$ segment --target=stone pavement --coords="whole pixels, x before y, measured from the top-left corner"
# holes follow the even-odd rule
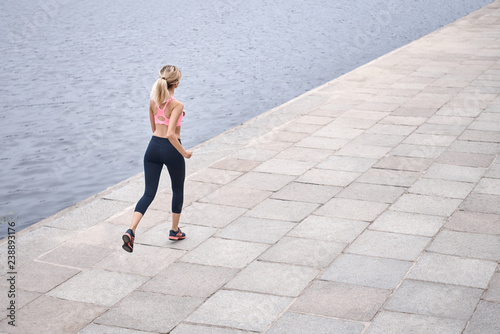
[[[1,243],[1,333],[218,333],[293,333],[392,334],[411,333],[440,334],[500,333],[500,54],[500,0],[492,4],[264,114],[197,147],[188,165],[185,206],[180,223],[189,238],[179,242],[168,241],[170,196],[168,176],[164,170],[160,192],[138,228],[134,254],[121,250],[121,236],[128,226],[134,205],[143,192],[143,175],[136,176],[16,234],[16,275],[7,274],[7,240]],[[16,328],[9,326],[7,316],[9,281],[15,275]]]

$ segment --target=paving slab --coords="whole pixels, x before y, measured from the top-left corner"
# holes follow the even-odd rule
[[[47,295],[67,300],[89,303],[104,306],[112,306],[126,296],[143,284],[149,279],[148,277],[108,271],[97,269],[88,269],[73,277],[49,292]]]
[[[445,225],[446,229],[463,232],[479,233],[480,234],[500,235],[500,215],[480,213],[479,212],[463,211],[456,211],[448,220]]]
[[[313,214],[324,216],[339,218],[343,218],[352,220],[367,221],[369,222],[375,220],[388,206],[388,204],[368,201],[364,201],[352,199],[337,198],[333,198],[317,210]]]
[[[418,235],[431,237],[438,233],[445,221],[447,217],[426,215],[422,214],[387,210],[378,217],[369,227],[372,230],[391,232],[397,233]]]
[[[406,279],[394,293],[389,301],[384,305],[386,310],[398,312],[424,315],[442,318],[447,318],[463,320],[467,321],[471,317],[484,290],[481,289],[442,284],[438,283],[415,281]]]
[[[428,250],[444,254],[454,255],[496,261],[500,258],[500,236],[487,235],[452,231],[440,231],[429,247]]]
[[[181,259],[181,261],[186,262],[233,268],[244,268],[269,247],[269,245],[260,243],[251,242],[247,242],[217,238],[210,238],[202,244],[185,255]]]
[[[412,184],[419,178],[421,174],[420,172],[400,170],[394,170],[384,169],[372,168],[365,173],[357,179],[357,182],[376,184],[393,186],[406,187],[410,186]]]
[[[482,178],[479,182],[474,189],[474,192],[477,193],[487,194],[494,195],[499,195],[500,197],[500,179],[488,178]]]
[[[281,220],[295,222],[299,222],[307,216],[317,208],[319,204],[294,201],[290,201],[275,199],[266,199],[245,214],[245,216],[267,219]]]
[[[358,182],[353,182],[342,191],[335,196],[338,198],[347,198],[368,201],[376,202],[387,203],[391,204],[403,194],[407,188],[391,186],[374,184],[370,184]]]
[[[347,171],[325,170],[326,169],[313,168],[302,175],[296,180],[299,182],[332,186],[345,187],[361,175],[361,173]]]
[[[255,242],[271,244],[275,243],[297,225],[293,222],[249,217],[240,217],[229,225],[217,232],[216,236],[221,238]]]
[[[410,272],[408,278],[420,280],[444,283],[486,289],[497,266],[496,262],[475,259],[471,259],[428,252],[424,252]]]
[[[398,334],[402,333],[423,334],[433,333],[434,334],[461,334],[466,325],[466,320],[450,319],[444,318],[394,312],[386,311],[381,311],[376,317],[366,332],[368,334]]]
[[[223,286],[237,274],[238,270],[233,268],[226,268],[218,266],[211,266],[189,263],[176,262],[172,264],[146,283],[140,287],[140,291],[156,292],[170,295],[185,296],[204,298],[208,298]]]
[[[219,290],[191,315],[186,320],[193,323],[221,326],[226,326],[239,329],[254,331],[264,331],[273,321],[288,305],[293,299],[285,297],[267,295],[238,291]]]
[[[215,190],[210,194],[200,199],[200,203],[201,202],[246,208],[250,209],[264,200],[269,197],[272,193],[268,191],[229,185],[225,185]]]
[[[480,167],[485,168],[489,167],[494,160],[496,155],[486,154],[481,154],[460,152],[446,151],[435,161],[438,163],[443,164],[463,166],[472,167]]]
[[[279,263],[275,263],[260,261],[255,261],[238,273],[236,277],[227,283],[224,287],[226,289],[240,290],[275,295],[293,297],[298,297],[301,293],[318,274],[320,272],[313,268]]]
[[[363,323],[323,317],[287,312],[276,321],[266,333],[269,334],[282,334],[280,333],[295,334],[311,333],[320,334],[338,333],[347,334],[359,334],[364,330],[365,326]]]
[[[69,241],[64,243],[52,250],[37,258],[38,262],[45,262],[65,266],[80,268],[89,268],[113,252],[111,249],[97,246],[93,247],[80,243],[77,243]]]
[[[278,199],[293,201],[306,202],[322,204],[326,202],[342,190],[342,188],[333,186],[313,184],[297,182],[292,182],[272,195],[271,198]]]
[[[407,273],[412,265],[412,262],[366,256],[351,254],[342,254],[325,270],[321,277],[324,280],[347,283],[364,286],[386,289],[391,290],[396,288],[396,287]]]
[[[376,163],[373,167],[380,169],[388,169],[408,171],[412,171],[421,172],[427,170],[434,160],[433,159],[419,158],[412,157],[392,156],[388,156]]]
[[[320,216],[310,215],[308,217],[294,227],[287,235],[293,237],[302,238],[317,239],[342,243],[350,243],[362,233],[364,229],[368,226],[367,222]]]
[[[57,286],[66,281],[80,272],[79,269],[60,266],[39,262],[33,261],[18,269],[17,274],[16,288],[34,292],[44,293],[45,294]]]
[[[476,153],[483,154],[498,154],[500,144],[495,142],[468,141],[466,140],[457,140],[450,145],[448,149],[455,152]]]
[[[209,238],[217,232],[217,228],[213,227],[197,225],[180,224],[180,228],[185,232],[187,236],[185,240],[173,241],[168,239],[169,232],[171,228],[171,223],[163,223],[149,230],[143,234],[136,233],[135,244],[141,244],[183,250],[191,250]]]
[[[254,167],[254,171],[258,172],[276,174],[293,175],[297,176],[304,173],[316,164],[313,162],[289,160],[273,158],[264,162],[255,168]]]
[[[419,145],[406,144],[402,143],[394,148],[390,153],[390,155],[399,156],[409,157],[422,158],[434,159],[439,157],[446,149],[446,147],[439,146]]]
[[[316,166],[316,168],[325,169],[329,169],[339,171],[359,172],[361,173],[365,172],[373,166],[377,161],[376,159],[358,157],[338,156],[334,155],[329,157]]]
[[[129,329],[124,328],[120,327],[116,327],[103,325],[99,325],[92,323],[91,323],[78,332],[78,334],[100,334],[104,333],[109,334],[150,334],[154,332],[148,332]]]
[[[331,155],[331,150],[324,150],[311,148],[297,147],[293,146],[275,155],[276,159],[293,160],[311,162],[315,162],[317,163],[322,161],[326,158]]]
[[[391,206],[391,210],[432,215],[449,217],[459,206],[462,202],[461,199],[432,196],[412,194],[404,194]]]
[[[401,260],[412,261],[416,260],[427,245],[431,239],[427,237],[392,233],[366,230],[347,248],[346,252],[353,254],[382,257]]]
[[[228,158],[224,158],[211,165],[211,168],[241,172],[247,172],[253,169],[258,166],[261,162],[253,160],[243,159]],[[198,186],[202,182],[197,182],[195,182],[198,184],[195,189],[199,190]],[[189,181],[194,183],[195,181]]]
[[[319,240],[308,239],[289,237],[284,237],[278,242],[258,258],[261,260],[266,261],[308,266],[316,268],[325,268],[332,262],[334,258],[340,254],[346,245],[341,243]]]
[[[492,279],[491,279],[489,287],[483,299],[487,301],[498,303],[500,303],[500,273],[495,273]]]
[[[475,186],[475,183],[461,182],[448,180],[436,179],[421,178],[414,183],[408,190],[409,193],[441,197],[453,198],[462,199],[466,198]]]
[[[464,334],[473,334],[494,333],[498,333],[500,330],[500,317],[497,315],[500,314],[500,304],[483,301],[481,301],[468,326],[464,332]]]
[[[47,296],[41,296],[21,309],[17,311],[16,318],[16,329],[14,333],[76,333],[101,314],[105,312],[107,308],[97,305],[64,300]],[[7,333],[13,333],[12,326],[7,324],[7,318],[0,323],[0,331]],[[61,310],[64,310],[64,317],[61,317]]]
[[[238,330],[239,329],[226,328],[211,326],[195,325],[182,323],[177,325],[174,330],[169,333],[172,334],[190,334],[194,333],[201,334],[238,334],[251,333],[253,332]]]
[[[290,307],[288,311],[314,315],[366,322],[371,320],[386,301],[390,294],[390,290],[362,286],[336,282],[329,282],[320,280],[312,283],[307,289]]]
[[[116,306],[96,319],[93,323],[105,325],[152,332],[168,332],[172,329],[199,306],[205,299],[191,297],[166,295],[157,293],[138,291],[134,291],[121,300]]]
[[[441,179],[448,180],[463,182],[478,182],[484,174],[485,170],[484,168],[479,168],[442,164],[438,164],[436,163],[431,166],[424,175],[425,178]]]
[[[468,211],[473,211],[493,214],[500,215],[500,206],[498,205],[500,202],[500,196],[498,195],[485,194],[475,193],[471,193],[465,200],[460,207],[461,210]]]
[[[245,187],[264,190],[272,191],[276,191],[280,189],[296,178],[295,176],[280,174],[274,174],[254,172],[250,172],[245,174],[233,182],[232,183],[233,186]]]
[[[220,228],[227,225],[243,214],[248,211],[247,209],[222,205],[216,204],[196,202],[184,209],[182,213],[183,221],[190,224],[208,226]]]

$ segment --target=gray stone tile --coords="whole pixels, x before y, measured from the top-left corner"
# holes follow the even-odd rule
[[[294,122],[293,122],[281,128],[285,131],[290,132],[295,132],[299,133],[310,134],[314,133],[322,127],[321,125],[313,124],[301,124]]]
[[[234,240],[229,240],[217,238],[211,238],[188,253],[183,258],[182,256],[181,261],[186,262],[225,267],[236,268],[244,268],[269,247],[269,245],[258,243],[253,243]]]
[[[321,276],[321,279],[340,282],[391,290],[395,288],[403,278],[409,270],[412,264],[411,262],[350,254],[343,254],[336,259]]]
[[[301,293],[318,274],[318,270],[311,268],[280,263],[274,263],[259,261],[254,261],[240,272],[237,276],[224,286],[228,289],[242,290],[282,296],[295,297],[299,296]]]
[[[91,323],[78,332],[78,334],[100,334],[104,333],[109,334],[151,334],[151,332],[138,331],[136,330],[128,329],[120,327],[115,327],[102,325],[98,325],[93,323]]]
[[[446,217],[434,216],[412,213],[388,210],[387,210],[372,223],[369,228],[374,230],[398,233],[419,235],[432,237],[439,232],[445,221]]]
[[[291,334],[301,334],[305,333],[326,334],[334,333],[351,334],[360,334],[363,330],[365,326],[363,323],[349,321],[338,319],[321,317],[287,312],[276,321],[266,333],[269,334],[280,334],[284,333]]]
[[[220,326],[225,326],[240,329],[254,331],[264,331],[273,321],[287,306],[291,302],[291,298],[236,291],[219,290],[191,315],[187,319],[188,322]]]
[[[411,313],[432,316],[440,318],[448,318],[464,320],[468,320],[471,316],[483,292],[481,289],[441,284],[439,283],[405,280],[392,296],[385,306],[385,310],[395,311],[405,313]]]
[[[124,273],[128,273],[145,276],[154,276],[167,266],[175,261],[186,253],[182,250],[172,249],[146,245],[135,245],[134,248],[133,256],[121,249],[114,252],[96,264],[94,268]]]
[[[211,168],[241,172],[247,172],[253,169],[261,163],[261,162],[253,160],[243,159],[227,158],[218,161],[210,166]],[[201,183],[200,181],[195,183]]]
[[[419,158],[412,157],[392,156],[388,156],[378,162],[374,166],[375,168],[386,169],[400,170],[407,171],[413,171],[420,172],[428,169],[434,160],[433,159]]]
[[[466,125],[454,124],[435,124],[423,123],[415,132],[417,133],[429,135],[426,137],[430,138],[443,135],[446,136],[451,136],[455,137],[458,136],[466,129]],[[443,118],[448,116],[434,116]],[[439,145],[442,146],[449,146],[447,145]],[[447,140],[443,138],[443,140]]]
[[[299,147],[314,148],[316,149],[329,150],[332,152],[339,149],[349,142],[349,139],[345,139],[326,137],[322,137],[314,135],[302,139],[293,146]]]
[[[94,269],[84,271],[52,290],[47,295],[63,299],[88,303],[105,306],[112,306],[121,299],[129,294],[147,281],[148,277]]]
[[[231,185],[226,185],[214,191],[210,194],[200,199],[200,202],[204,202],[246,208],[251,208],[264,200],[269,197],[272,193],[268,191],[261,190],[249,188],[240,187],[236,187]]]
[[[268,219],[283,220],[293,222],[299,222],[316,209],[318,205],[314,203],[310,203],[293,201],[287,201],[275,199],[267,199],[256,206],[245,214],[245,216]]]
[[[373,184],[363,183],[357,182],[353,182],[341,192],[337,196],[337,198],[347,198],[360,200],[377,202],[386,203],[392,203],[398,198],[405,192],[406,188]]]
[[[317,239],[342,243],[350,243],[369,225],[366,222],[319,216],[310,215],[300,223],[295,226],[287,235],[288,236],[303,238]]]
[[[307,289],[292,305],[289,310],[293,312],[309,313],[308,314],[367,322],[371,320],[382,306],[390,294],[389,290],[353,285],[344,283],[320,281],[314,281]]]
[[[498,333],[500,330],[500,317],[498,316],[500,313],[500,304],[481,301],[469,324],[467,328],[464,332],[464,334],[475,334],[494,333]]]
[[[223,185],[229,183],[243,174],[242,172],[228,170],[224,170],[212,168],[205,168],[195,173],[190,175],[189,178],[192,181],[205,182],[219,184]]]
[[[354,118],[348,117],[344,117],[340,116],[330,123],[330,125],[334,126],[350,128],[361,129],[367,129],[374,125],[377,121],[378,120],[368,119]]]
[[[367,145],[382,146],[393,147],[397,145],[401,142],[407,137],[403,136],[397,135],[392,135],[372,133],[364,133],[359,136],[350,142],[357,145]]]
[[[413,133],[404,140],[403,143],[408,144],[417,145],[440,146],[448,147],[456,138],[456,136],[442,135],[435,135],[437,134],[432,135],[416,133]]]
[[[197,264],[177,262],[169,266],[141,287],[139,290],[172,295],[197,297],[202,298],[208,298],[236,275],[238,270],[233,268],[225,268],[217,266],[209,266]]]
[[[375,159],[379,159],[383,157],[390,151],[391,151],[392,147],[387,147],[370,145],[349,143],[345,145],[334,154],[341,156],[360,157]]]
[[[436,282],[480,288],[486,289],[490,280],[496,268],[496,262],[473,259],[466,259],[454,256],[425,252],[418,260],[416,264],[412,269],[408,277],[413,279]]]
[[[445,224],[445,228],[451,230],[463,232],[467,232],[483,234],[495,234],[500,235],[500,215],[480,213],[479,212],[463,211],[456,211]]]
[[[425,178],[431,178],[448,180],[464,182],[478,182],[486,170],[483,168],[479,168],[469,167],[435,163],[431,166],[424,175]]]
[[[246,217],[241,217],[236,220],[217,233],[217,237],[246,241],[274,244],[293,228],[296,226],[296,223],[284,221]]]
[[[485,194],[498,195],[500,195],[500,179],[486,178],[482,178],[477,185],[474,190],[474,192]]]
[[[307,266],[318,268],[323,268],[329,265],[338,254],[345,248],[345,244],[320,240],[298,238],[288,237],[284,237],[273,246],[260,256],[260,260]]]
[[[50,221],[45,224],[46,226],[75,231],[82,231],[110,217],[115,214],[120,212],[131,204],[127,202],[103,199],[98,199],[85,203],[80,206],[64,212],[65,213]]]
[[[475,258],[497,261],[500,256],[500,236],[487,235],[450,231],[441,231],[436,237],[427,250],[440,253]]]
[[[304,173],[315,165],[315,163],[311,162],[293,160],[289,160],[279,159],[274,158],[264,162],[258,166],[254,170],[257,172],[276,174],[293,175],[297,176]]]
[[[422,158],[434,159],[439,157],[446,149],[446,147],[436,146],[420,145],[404,144],[400,144],[391,151],[389,155],[400,156]]]
[[[475,185],[474,183],[462,182],[448,180],[438,179],[421,178],[415,182],[408,190],[409,193],[426,195],[433,196],[453,198],[464,199],[471,192]]]
[[[81,268],[86,268],[90,267],[104,258],[113,252],[111,249],[102,247],[90,247],[84,244],[71,242],[66,242],[38,258],[38,261],[51,263],[59,265]]]
[[[16,266],[19,267],[27,263],[31,263],[32,260],[54,248],[71,238],[78,234],[77,233],[57,228],[51,228],[43,226],[42,227],[26,231],[21,235],[16,236]],[[7,255],[7,252],[3,252],[0,256],[0,258]],[[7,264],[6,257],[3,263]],[[0,271],[4,271],[1,266]]]
[[[339,198],[334,198],[315,211],[316,215],[348,219],[362,221],[374,221],[383,211],[387,209],[388,204],[351,199]]]
[[[213,227],[194,225],[187,225],[181,224],[180,227],[186,234],[186,238],[180,241],[173,241],[168,239],[169,232],[171,228],[171,223],[164,223],[153,228],[142,234],[136,234],[136,238],[135,241],[136,245],[147,245],[184,250],[191,250],[203,242],[216,233],[217,229]]]
[[[398,186],[403,187],[409,186],[415,182],[419,178],[421,174],[420,172],[406,171],[398,170],[378,169],[372,168],[357,179],[357,182],[369,183],[373,184],[386,185]]]
[[[483,298],[484,300],[497,303],[500,303],[500,273],[495,273],[492,279],[484,297]]]
[[[176,326],[174,330],[169,333],[172,334],[190,334],[194,333],[199,334],[238,334],[251,333],[251,332],[228,328],[217,327],[211,326],[204,326],[188,324],[182,323]]]
[[[372,165],[378,161],[375,159],[366,158],[358,157],[336,156],[330,156],[322,162],[315,167],[317,168],[324,169],[328,169],[340,171],[358,172],[363,173],[372,167]]]
[[[468,211],[474,211],[478,212],[495,214],[500,215],[500,196],[496,195],[487,194],[471,193],[465,200],[460,207],[461,210]]]
[[[140,178],[136,178],[131,180],[125,184],[121,184],[114,187],[105,195],[104,194],[103,198],[113,200],[121,201],[125,201],[133,203],[139,200],[140,197],[144,191],[144,177]]]
[[[106,308],[96,305],[63,300],[46,296],[41,296],[21,309],[16,311],[16,324],[15,331],[12,331],[13,327],[7,324],[7,319],[0,323],[0,331],[4,333],[77,333],[84,327],[99,315],[106,311]],[[64,316],[60,315],[62,310],[64,310]],[[53,320],[58,318],[58,321]]]
[[[361,173],[345,171],[329,170],[313,168],[298,178],[297,181],[301,182],[308,183],[323,185],[337,186],[344,187],[353,181],[361,175]]]
[[[435,115],[431,117],[427,120],[428,125],[432,124],[453,125],[457,126],[458,125],[466,125],[470,124],[473,120],[473,118],[469,117],[446,116],[439,115]],[[463,130],[459,132],[461,133],[464,130],[462,129]],[[457,135],[460,133],[454,133]]]
[[[379,122],[379,124],[401,125],[406,125],[411,126],[420,125],[426,121],[428,119],[425,117],[419,117],[399,116],[388,116]]]
[[[95,320],[94,323],[131,329],[154,332],[169,332],[179,323],[199,306],[204,300],[200,298],[182,296],[174,296],[148,292],[140,291],[135,291],[121,300],[119,304]]]
[[[265,161],[271,158],[277,154],[278,152],[273,150],[267,149],[261,149],[254,147],[244,147],[236,152],[229,156],[230,158],[239,159],[243,159],[255,161]]]
[[[416,260],[427,245],[431,239],[427,237],[408,235],[367,230],[356,239],[346,251],[348,253],[380,257],[411,261]]]
[[[298,117],[296,120],[297,123],[309,124],[324,125],[329,123],[335,118],[329,117],[318,116],[310,115],[305,115]]]
[[[233,182],[232,185],[235,186],[251,188],[272,191],[277,191],[296,178],[295,176],[287,175],[283,175],[253,172],[250,172],[245,174]]]
[[[458,207],[462,201],[461,199],[446,198],[442,197],[410,194],[404,194],[392,205],[390,209],[395,211],[399,211],[417,213],[439,216],[450,216]]]
[[[139,233],[147,230],[170,219],[171,215],[171,194],[163,193],[157,195],[141,220],[138,229]],[[135,204],[118,214],[111,217],[103,222],[96,225],[94,227],[104,224],[112,224],[121,227],[122,233],[129,227],[125,224],[129,224],[135,210]],[[184,207],[187,207],[186,197],[185,195],[184,203]],[[161,209],[159,211],[155,208]],[[96,231],[100,230],[98,227]]]
[[[384,124],[377,124],[372,127],[365,132],[368,133],[375,133],[389,135],[396,135],[407,136],[413,132],[417,127],[415,126],[398,125]]]
[[[112,250],[116,250],[121,249],[122,242],[121,235],[125,232],[129,225],[124,225],[123,220],[121,225],[116,225],[105,222],[99,223],[88,229],[84,231],[78,233],[72,238],[72,242],[79,243],[86,245],[90,245],[94,247],[107,248]],[[139,234],[143,226],[139,226],[138,230]],[[91,236],[90,238],[87,236]]]
[[[314,162],[320,162],[332,154],[331,150],[323,150],[310,148],[298,147],[293,146],[281,152],[275,156],[276,159],[293,160],[301,161]]]
[[[335,124],[332,124],[325,126],[314,133],[316,136],[320,136],[333,138],[346,139],[351,139],[355,138],[364,132],[364,130],[347,127]]]
[[[441,318],[412,314],[401,313],[386,311],[382,311],[377,315],[365,334],[399,334],[403,333],[422,334],[427,334],[431,333],[436,334],[461,334],[466,325],[466,321],[464,320]]]
[[[442,164],[454,165],[472,167],[481,167],[485,168],[489,167],[495,158],[494,155],[481,154],[461,152],[445,151],[436,161],[437,163]]]
[[[484,177],[500,179],[500,163],[493,163],[484,175]]]
[[[194,203],[183,210],[181,220],[189,224],[209,226],[220,228],[227,225],[246,212],[247,212],[247,209],[216,204],[202,203]]]
[[[343,189],[339,187],[296,182],[292,182],[271,196],[271,198],[293,201],[306,202],[322,204],[326,202]]]
[[[17,275],[16,288],[35,292],[46,293],[55,287],[66,281],[81,271],[77,269],[59,266],[46,263],[36,262],[31,262],[17,269]]]
[[[483,142],[475,141],[457,140],[448,148],[450,151],[459,152],[473,153],[486,154],[497,154],[499,150],[499,143]]]
[[[488,142],[499,143],[500,141],[500,132],[471,130],[466,129],[459,138],[460,140],[469,141],[475,141]]]

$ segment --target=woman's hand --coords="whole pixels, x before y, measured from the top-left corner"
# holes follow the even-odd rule
[[[193,152],[188,150],[186,151],[185,152],[183,156],[187,159],[190,159],[193,153]]]

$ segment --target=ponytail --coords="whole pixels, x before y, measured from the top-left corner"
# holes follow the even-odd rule
[[[167,65],[162,68],[159,73],[159,77],[156,81],[153,86],[150,94],[150,98],[159,106],[167,101],[170,97],[170,93],[168,89],[172,87],[175,84],[179,82],[182,76],[180,71],[175,66],[171,65]]]

